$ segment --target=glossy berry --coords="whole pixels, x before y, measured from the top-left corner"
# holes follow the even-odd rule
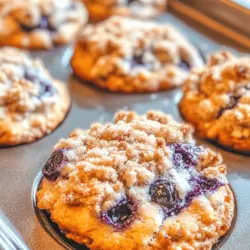
[[[144,65],[143,58],[143,54],[141,55],[134,55],[132,59],[131,66],[132,68]]]
[[[178,64],[178,68],[179,67],[184,70],[189,71],[190,70],[190,66],[189,63],[183,60],[180,60],[182,61]]]
[[[218,114],[217,118],[221,117],[223,113],[227,110],[232,109],[238,104],[240,97],[241,96],[231,96],[230,99],[229,104],[225,107],[220,109]]]
[[[207,178],[203,176],[199,176],[197,179],[197,177],[192,180],[198,184],[200,188],[203,193],[209,191],[213,191],[220,187],[222,184],[216,179]]]
[[[44,177],[49,180],[52,181],[54,181],[60,176],[62,168],[64,167],[66,162],[67,162],[66,158],[64,155],[64,153],[65,149],[59,149],[54,152],[53,152],[51,156],[48,160],[43,168],[42,172]]]
[[[178,200],[179,200],[178,193],[173,184],[170,182],[166,180],[158,180],[152,184],[149,191],[152,201],[164,207],[164,209],[168,211],[169,212],[173,210],[177,204]]]
[[[130,199],[126,198],[118,202],[116,206],[115,206],[109,210],[101,213],[101,219],[106,223],[111,225],[118,230],[124,229],[125,228],[129,226],[133,222],[136,217],[136,206],[134,202]]]
[[[199,156],[202,151],[202,148],[198,146],[190,144],[173,144],[169,146],[173,153],[173,162],[174,166],[178,168],[183,167],[185,168],[197,165]]]
[[[42,75],[40,71],[36,69],[34,69],[30,68],[32,69],[26,69],[24,77],[28,80],[35,83],[39,84],[40,89],[39,94],[40,97],[47,96],[52,96],[55,92],[55,90],[52,85],[50,81],[44,77]]]

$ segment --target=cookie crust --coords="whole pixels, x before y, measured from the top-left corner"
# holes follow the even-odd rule
[[[64,119],[70,107],[71,102],[69,94],[65,84],[52,78],[49,73],[44,67],[40,60],[33,60],[24,52],[17,49],[5,47],[0,50],[0,62],[1,60],[0,73],[1,80],[0,89],[0,145],[3,146],[17,145],[32,142],[52,132]]]
[[[56,0],[42,1],[26,0],[22,1],[14,0],[2,0],[0,8],[0,26],[6,27],[0,31],[0,46],[12,46],[21,48],[38,49],[49,49],[57,45],[61,45],[69,43],[75,39],[82,26],[87,23],[88,15],[86,10],[82,3],[77,0],[68,0],[64,1]]]
[[[171,117],[155,111],[149,111],[146,116],[139,116],[133,112],[120,112],[116,114],[115,120],[116,124],[93,124],[89,131],[75,130],[68,139],[62,139],[54,148],[54,152],[63,149],[68,149],[66,156],[69,162],[63,169],[59,178],[52,182],[44,177],[37,193],[37,206],[49,212],[53,221],[58,225],[68,238],[87,246],[92,250],[105,250],[112,249],[116,250],[125,248],[129,250],[138,249],[165,249],[169,250],[186,249],[209,250],[229,230],[234,214],[234,197],[227,183],[225,176],[226,169],[220,156],[208,149],[204,149],[197,168],[203,175],[220,180],[224,185],[215,190],[204,195],[197,196],[188,206],[175,216],[165,217],[160,206],[148,201],[148,185],[160,176],[164,176],[171,166],[167,145],[174,142],[183,143],[194,143],[192,136],[192,128],[188,125],[176,123]],[[113,206],[125,190],[132,196],[138,200],[137,215],[133,223],[128,227],[122,230],[117,230],[100,219],[98,213]],[[180,180],[181,185],[177,184],[179,195],[186,192],[184,179]]]
[[[104,1],[100,0],[83,0],[89,12],[91,22],[97,22],[102,21],[113,15],[129,16],[135,18],[141,19],[145,19],[152,18],[159,15],[166,10],[167,4],[167,0],[138,0],[130,1],[133,3],[127,3],[127,0],[121,0],[123,1],[115,0],[108,0]]]
[[[145,22],[122,17],[113,17],[95,26],[90,25],[84,29],[75,47],[74,53],[71,62],[72,68],[75,74],[81,78],[89,81],[104,89],[114,92],[122,92],[126,93],[139,92],[153,92],[163,90],[167,90],[181,86],[188,76],[188,71],[182,68],[181,64],[185,61],[190,67],[199,67],[203,65],[203,61],[198,52],[176,29],[168,25],[163,25],[152,22]]]
[[[194,125],[198,133],[203,137],[222,146],[228,150],[245,154],[250,154],[250,88],[249,84],[250,76],[249,57],[239,58],[228,52],[219,52],[212,55],[211,56],[206,67],[199,71],[194,71],[187,80],[184,90],[184,95],[179,106],[180,111],[184,119]]]

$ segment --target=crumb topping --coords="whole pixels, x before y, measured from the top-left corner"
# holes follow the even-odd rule
[[[7,47],[0,49],[0,145],[5,144],[18,144],[22,142],[28,142],[37,138],[41,137],[43,133],[48,133],[52,130],[56,123],[60,123],[68,110],[69,102],[69,98],[63,86],[60,86],[60,83],[53,79],[40,60],[31,58],[27,53],[18,49]],[[61,103],[63,98],[65,98],[64,104]]]
[[[56,100],[53,97],[55,89],[53,87],[51,83],[52,79],[40,60],[32,60],[25,52],[15,49],[6,47],[0,50],[0,112],[2,116],[2,120],[6,116],[8,116],[15,120],[21,119],[21,117],[25,118],[29,113],[36,112],[41,112],[49,107],[54,105]],[[30,75],[33,73],[32,78]]]
[[[205,68],[201,70],[194,71],[187,80],[184,90],[184,96],[182,102],[186,101],[190,103],[190,107],[197,120],[203,121],[207,136],[212,139],[217,138],[219,134],[223,131],[235,138],[240,139],[249,138],[250,134],[250,66],[250,57],[238,57],[234,56],[228,52],[219,52],[211,56]]]
[[[122,15],[132,16],[136,18],[146,18],[153,17],[160,13],[161,12],[166,8],[167,0],[108,0],[104,1],[100,0],[83,0],[87,7],[89,6],[91,10],[92,8],[93,10],[96,5],[100,9],[105,9],[109,14],[110,15]]]
[[[96,25],[90,25],[85,28],[80,37],[79,44],[83,50],[91,54],[92,62],[92,66],[90,74],[92,79],[99,82],[100,85],[105,86],[112,85],[117,83],[110,83],[115,76],[118,84],[131,86],[135,85],[139,88],[144,85],[151,89],[163,89],[165,85],[180,86],[186,78],[188,74],[187,68],[192,67],[198,67],[202,65],[202,60],[199,54],[193,46],[187,41],[185,37],[174,28],[167,24],[162,24],[146,21],[142,21],[121,17],[112,17],[107,20]],[[119,84],[119,80],[125,82]]]
[[[171,249],[211,249],[218,239],[222,235],[228,230],[233,216],[233,199],[227,186],[226,169],[221,157],[211,150],[196,146],[192,137],[192,126],[175,122],[171,116],[155,111],[150,111],[145,115],[140,116],[134,112],[128,111],[120,111],[115,116],[115,124],[93,124],[88,131],[75,130],[68,139],[61,139],[55,147],[52,156],[48,161],[43,169],[44,177],[37,193],[38,208],[49,211],[52,220],[59,225],[67,237],[81,244],[85,244],[91,249],[111,249],[118,250],[125,247],[130,250],[135,249],[162,249],[167,246]],[[101,237],[104,233],[108,237]]]
[[[51,46],[51,43],[55,43],[62,40],[62,32],[74,26],[72,25],[80,26],[84,24],[87,16],[86,11],[80,2],[76,0],[47,0],[49,1],[39,0],[0,0],[0,27],[5,27],[0,29],[0,38],[3,39],[23,34],[23,44],[25,48],[28,42],[26,34],[30,33],[30,39],[40,39],[47,47]]]
[[[55,147],[55,150],[64,149],[68,149],[66,155],[69,162],[62,172],[62,177],[56,181],[55,187],[61,198],[66,204],[83,204],[88,205],[90,210],[97,214],[102,210],[106,210],[113,206],[117,200],[121,200],[124,196],[128,195],[137,199],[148,199],[148,196],[140,197],[136,196],[138,189],[149,185],[155,180],[164,176],[173,180],[180,196],[181,197],[192,188],[188,182],[191,172],[183,170],[181,174],[173,166],[171,149],[168,145],[175,143],[194,143],[192,136],[192,129],[189,125],[176,123],[172,117],[159,112],[151,111],[145,116],[139,116],[135,113],[131,112],[121,112],[117,113],[115,119],[116,123],[103,125],[97,123],[92,125],[90,130],[86,131],[77,130],[72,133],[69,139],[61,139]],[[221,158],[215,155],[210,150],[205,150],[201,154],[197,170],[206,176],[221,179],[222,183],[226,182]],[[217,168],[221,165],[221,171]]]

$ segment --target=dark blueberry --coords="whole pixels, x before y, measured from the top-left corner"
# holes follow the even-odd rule
[[[230,100],[228,105],[225,107],[220,109],[217,117],[218,119],[226,110],[233,109],[238,104],[239,100],[241,97],[239,96],[230,96]]]
[[[134,55],[132,59],[131,66],[132,68],[144,65],[143,60],[143,54],[141,55]]]
[[[48,21],[49,17],[47,16],[42,16],[40,20],[40,23],[38,25],[31,27],[27,26],[23,24],[20,24],[21,28],[22,26],[23,31],[28,32],[30,32],[36,29],[42,29],[51,31],[55,31],[55,28],[53,27],[49,24],[49,19]]]
[[[166,180],[158,180],[152,184],[149,191],[152,201],[164,207],[164,211],[165,210],[168,212],[172,211],[176,206],[179,200],[178,193],[174,186],[171,182],[169,182]]]
[[[191,67],[190,67],[189,63],[183,60],[181,60],[181,62],[177,65],[182,69],[188,71],[189,71]]]
[[[199,176],[197,179],[197,177],[192,180],[197,183],[197,186],[198,184],[200,188],[203,193],[210,191],[213,191],[217,189],[221,186],[222,186],[222,182],[221,184],[217,179],[207,178],[203,176]]]
[[[26,69],[24,77],[26,77],[24,78],[32,82],[36,80],[37,79],[39,74],[37,70],[35,69],[29,68],[31,69]]]
[[[64,154],[65,149],[59,149],[54,152],[53,152],[51,156],[48,160],[43,168],[42,172],[44,177],[49,180],[52,181],[54,181],[60,176],[62,168],[64,167],[67,160]]]
[[[48,29],[49,25],[48,17],[46,16],[42,16],[40,20],[40,23],[38,28],[43,29]]]
[[[55,92],[55,90],[53,86],[52,86],[50,81],[48,80],[44,80],[40,81],[40,96],[52,96]]]
[[[185,203],[184,207],[188,206],[194,198],[202,194],[206,194],[206,193],[214,191],[220,187],[224,185],[217,180],[218,179],[207,178],[203,176],[193,176],[190,181],[192,183],[193,187],[192,191],[191,191],[186,195],[185,199]]]
[[[127,198],[125,198],[119,202],[112,208],[105,212],[101,212],[101,219],[106,223],[111,225],[118,230],[120,230],[126,228],[131,225],[131,224],[134,220],[136,217],[136,205],[131,199]]]
[[[39,92],[40,97],[45,96],[52,96],[55,92],[55,90],[50,81],[43,76],[39,70],[30,68],[31,69],[26,69],[24,77],[28,80],[35,83],[39,84],[40,90],[40,94]]]
[[[182,167],[186,168],[192,166],[196,166],[198,162],[198,158],[201,152],[202,152],[202,148],[198,146],[190,144],[174,144],[170,145],[170,148],[173,152],[173,162],[174,166],[179,168]]]

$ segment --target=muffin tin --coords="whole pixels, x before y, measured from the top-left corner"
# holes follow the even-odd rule
[[[63,249],[62,245],[67,249],[78,249],[79,246],[67,240],[62,236],[57,228],[47,220],[46,214],[36,209],[34,193],[38,186],[41,176],[40,171],[51,153],[52,148],[60,138],[65,137],[75,128],[79,127],[85,129],[89,127],[91,123],[96,122],[104,123],[112,120],[114,112],[120,109],[133,109],[140,113],[144,113],[149,109],[158,109],[171,114],[179,121],[181,120],[177,105],[181,96],[181,90],[175,90],[150,94],[133,94],[129,95],[119,94],[115,94],[101,90],[87,83],[82,83],[76,78],[72,76],[69,64],[70,57],[72,53],[72,47],[65,47],[46,52],[32,52],[32,56],[41,58],[53,76],[67,82],[73,100],[72,107],[65,121],[52,134],[47,136],[42,139],[30,144],[0,149],[0,167],[1,171],[0,180],[0,199],[1,203],[0,207],[21,234],[30,249],[35,250],[51,249],[56,250]],[[234,227],[231,228],[232,234],[225,243],[225,241],[230,234],[230,232],[224,237],[214,249],[230,250],[236,248],[243,250],[248,250],[250,247],[250,240],[249,236],[250,230],[250,211],[249,207],[250,199],[250,176],[249,157],[236,154],[226,151],[197,137],[197,142],[213,149],[221,153],[228,168],[228,178],[238,201],[238,217]],[[170,14],[166,14],[158,19],[162,22],[170,22],[177,26],[180,30],[186,34],[189,38],[198,48],[205,57],[212,51],[218,50],[221,46],[217,43],[212,41],[207,37],[194,30]],[[226,41],[223,37],[216,37],[222,44]],[[81,246],[80,249],[86,249]]]

